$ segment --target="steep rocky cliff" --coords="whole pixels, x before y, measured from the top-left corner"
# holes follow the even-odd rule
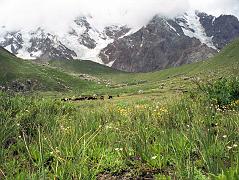
[[[193,37],[192,38],[185,35],[180,25],[174,21],[159,17],[160,16],[155,16],[151,22],[146,26],[142,28],[137,32],[129,36],[118,39],[101,51],[100,57],[104,63],[108,63],[113,62],[112,67],[118,69],[131,72],[144,72],[168,68],[168,67],[177,66],[206,59],[213,56],[216,52],[216,50],[207,46],[206,44],[202,44],[199,40]]]

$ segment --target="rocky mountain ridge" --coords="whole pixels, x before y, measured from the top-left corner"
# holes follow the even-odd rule
[[[226,45],[237,37],[239,37],[239,21],[235,16],[227,15],[223,15],[216,17],[199,12],[190,11],[182,15],[172,19],[157,15],[146,25],[138,29],[131,29],[124,25],[113,25],[100,29],[96,28],[92,22],[92,17],[78,17],[72,23],[67,32],[60,33],[51,33],[41,28],[27,31],[22,30],[14,31],[6,31],[4,26],[0,27],[0,45],[6,49],[19,57],[27,59],[40,59],[44,60],[55,59],[77,59],[90,60],[113,67],[120,70],[132,72],[147,72],[199,61],[211,57],[219,51]]]
[[[145,72],[158,70],[204,60],[211,57],[219,51],[226,45],[239,36],[239,22],[236,17],[229,15],[222,15],[218,17],[211,16],[204,13],[196,12],[188,12],[181,16],[174,19],[169,19],[164,17],[156,16],[145,26],[135,33],[116,40],[101,51],[100,56],[104,63],[111,63],[113,68],[131,72]]]
[[[26,59],[39,59],[43,60],[56,59],[60,60],[63,59],[76,59],[91,60],[102,64],[102,62],[98,56],[101,50],[116,39],[128,32],[130,29],[125,26],[116,26],[114,25],[106,27],[101,31],[94,27],[94,25],[89,23],[91,18],[83,17],[77,17],[72,23],[67,32],[58,33],[56,32],[52,33],[40,27],[36,29],[30,30],[23,30],[7,31],[5,26],[0,27],[0,45],[17,56]]]

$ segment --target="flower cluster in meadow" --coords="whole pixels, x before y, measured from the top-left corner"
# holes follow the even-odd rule
[[[231,104],[232,107],[237,108],[239,107],[239,99],[237,100],[236,100],[233,102]]]
[[[145,105],[139,104],[141,105],[129,106],[117,106],[117,111],[121,116],[126,117],[130,117],[134,115],[138,115],[143,113],[146,114],[147,114],[155,118],[159,118],[163,115],[168,113],[167,107],[156,104],[148,105],[150,104],[143,104]]]
[[[154,109],[153,111],[153,115],[155,118],[159,118],[163,115],[168,113],[168,111],[166,107],[157,105]]]
[[[239,98],[238,100],[232,101],[230,104],[221,106],[217,104],[215,105],[216,104],[211,104],[210,108],[215,108],[217,111],[222,112],[230,111],[228,112],[233,111],[235,112],[238,108],[239,110]]]

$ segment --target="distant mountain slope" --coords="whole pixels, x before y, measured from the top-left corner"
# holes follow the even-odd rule
[[[239,36],[239,22],[236,17],[228,15],[223,15],[216,17],[199,12],[189,11],[188,12],[175,18],[171,19],[157,15],[145,26],[132,29],[124,25],[110,25],[106,27],[96,27],[93,18],[89,16],[85,17],[78,17],[70,24],[69,29],[61,32],[49,32],[41,27],[37,29],[8,31],[6,27],[0,25],[0,45],[17,56],[26,59],[39,59],[47,61],[52,60],[69,60],[76,59],[89,60],[112,67],[119,70],[131,72],[149,72],[204,60],[214,55],[226,45]]]
[[[122,38],[107,46],[101,53],[101,57],[104,63],[109,63],[113,61],[113,68],[131,72],[145,72],[158,70],[190,63],[195,62],[206,59],[213,56],[216,52],[215,50],[202,43],[197,39],[193,37],[191,38],[185,35],[184,34],[180,26],[171,20],[167,20],[158,16],[157,16],[145,27],[144,27],[137,32],[129,36]]]
[[[185,82],[189,87],[193,79],[199,79],[197,80],[204,79],[208,80],[217,79],[223,77],[228,77],[235,76],[239,77],[239,38],[228,45],[212,58],[206,61],[202,61],[190,64],[179,66],[181,67],[175,67],[153,72],[143,73],[132,73],[119,76],[119,75],[115,76],[111,75],[111,79],[116,80],[120,83],[124,83],[133,84],[140,82],[145,82],[139,85],[137,89],[160,89],[160,84],[168,82],[168,86],[176,87],[177,86],[182,87],[180,86],[185,86]],[[176,82],[173,84],[170,83],[175,80]]]
[[[129,32],[130,29],[125,26],[118,26],[114,25],[108,26],[101,30],[97,29],[91,22],[91,17],[77,17],[71,24],[66,32],[50,32],[40,27],[38,29],[24,30],[23,29],[12,31],[8,31],[6,27],[0,25],[0,45],[6,49],[19,57],[26,59],[38,59],[49,60],[55,59],[59,60],[66,59],[78,59],[91,60],[100,63],[102,63],[98,56],[101,50],[116,39],[120,37]]]
[[[239,75],[239,38],[228,45],[212,58],[206,61],[202,61],[190,64],[179,66],[181,67],[175,67],[153,72],[141,73],[127,73],[120,71],[116,71],[113,69],[102,66],[89,61],[66,61],[68,60],[60,61],[50,61],[50,65],[61,69],[67,72],[76,73],[84,73],[106,78],[116,83],[136,84],[139,82],[146,87],[150,84],[154,84],[155,86],[159,86],[157,82],[161,80],[167,80],[176,77],[198,77],[203,78],[209,76],[212,78],[218,78],[224,76]]]
[[[144,72],[153,71],[195,62],[206,59],[213,56],[218,51],[237,37],[239,37],[239,22],[237,18],[233,16],[221,16],[217,18],[212,16],[197,12],[187,12],[183,16],[172,19],[163,18],[159,16],[155,16],[153,20],[151,20],[149,24],[135,33],[116,40],[101,51],[100,58],[106,63],[112,63],[112,67],[118,69],[131,72]]]
[[[234,16],[228,15],[222,15],[217,18],[214,17],[206,14],[204,13],[197,13],[197,15],[200,19],[199,20],[205,30],[206,35],[209,37],[211,37],[211,39],[214,45],[219,49],[221,49],[230,42],[239,36],[239,23],[238,19]]]

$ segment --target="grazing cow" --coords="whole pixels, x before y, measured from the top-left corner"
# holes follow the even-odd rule
[[[92,96],[90,96],[86,99],[89,100],[97,100],[97,98]]]
[[[83,96],[85,97],[80,97],[72,99],[73,98],[64,98],[60,100],[66,102],[69,101],[80,101],[91,100],[95,100],[99,99],[95,96]],[[101,96],[100,99],[103,100],[104,100],[104,96]],[[112,96],[111,97],[112,99]]]
[[[79,97],[81,98],[76,98],[72,101],[83,101],[87,98],[83,97]]]
[[[60,100],[66,102],[72,99],[70,98],[64,98]]]
[[[91,96],[87,97],[87,100],[92,100],[93,98],[94,97]]]
[[[113,99],[113,96],[109,96],[108,99]]]

